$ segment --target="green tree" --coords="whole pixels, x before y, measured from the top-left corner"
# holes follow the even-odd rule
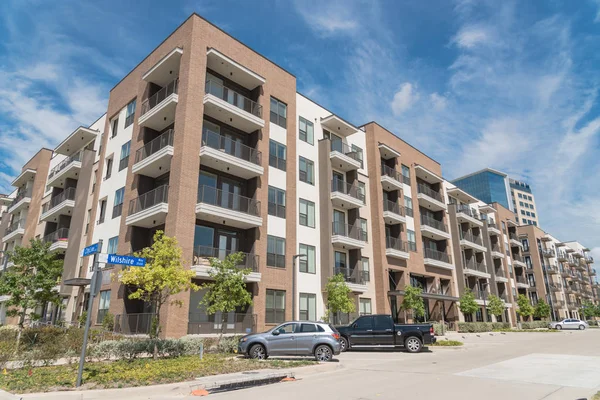
[[[548,318],[550,316],[551,312],[551,307],[543,300],[539,300],[534,309],[534,314],[533,312],[534,317],[542,319]]]
[[[226,323],[227,313],[235,311],[239,308],[252,305],[252,295],[246,288],[245,277],[252,272],[250,268],[239,268],[244,259],[243,253],[234,253],[227,256],[223,261],[216,258],[210,258],[211,269],[209,273],[212,280],[202,285],[201,288],[207,290],[198,306],[204,306],[207,314],[212,315],[220,312],[222,317],[221,323],[222,329],[218,341],[220,343]]]
[[[505,309],[505,305],[503,300],[497,296],[491,293],[488,297],[486,306],[489,313],[497,317],[502,315],[503,314]]]
[[[41,316],[34,314],[37,306],[46,303],[59,305],[61,301],[59,293],[56,289],[63,271],[63,262],[57,258],[55,253],[49,250],[50,244],[37,239],[31,239],[29,247],[17,246],[8,256],[13,265],[0,275],[0,295],[9,297],[5,304],[8,308],[7,315],[13,317],[18,317],[18,324],[19,330],[18,337],[19,341],[27,317],[31,320],[37,320]]]
[[[182,252],[175,237],[164,236],[164,232],[159,230],[155,233],[152,245],[137,253],[136,256],[146,258],[146,267],[128,267],[120,273],[119,280],[122,284],[130,286],[133,291],[128,295],[129,299],[141,300],[151,304],[155,307],[155,311],[150,332],[150,337],[155,338],[159,336],[161,328],[160,323],[161,308],[168,303],[178,306],[182,305],[182,300],[171,300],[172,296],[191,290],[198,290],[198,285],[193,283],[192,278],[196,275],[193,271],[184,269],[181,260]],[[155,358],[157,350],[155,346]]]
[[[410,285],[406,285],[404,289],[404,294],[402,303],[400,305],[400,309],[404,310],[405,314],[405,321],[407,321],[407,317],[406,313],[410,311],[413,315],[413,319],[417,317],[423,317],[425,313],[424,301],[422,297],[422,288],[418,287],[414,287]]]
[[[593,303],[588,300],[587,300],[583,302],[580,312],[584,317],[586,319],[596,316],[597,308]]]
[[[352,292],[346,283],[343,274],[339,273],[329,278],[325,288],[327,296],[327,306],[325,319],[329,321],[331,317],[340,313],[351,313],[355,311],[355,305],[351,295]]]
[[[519,294],[517,298],[517,304],[518,308],[516,311],[521,317],[526,318],[527,318],[533,315],[534,311],[534,309],[530,302],[530,301],[526,295],[520,294]]]
[[[459,298],[459,308],[461,312],[465,315],[471,315],[475,313],[479,310],[479,306],[475,300],[475,296],[471,290],[467,289]]]

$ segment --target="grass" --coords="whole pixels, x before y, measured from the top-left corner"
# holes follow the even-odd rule
[[[558,330],[542,329],[524,329],[520,330],[516,329],[496,329],[498,330],[493,330],[493,332],[505,332],[526,333],[555,333],[559,332]]]
[[[453,340],[439,340],[429,346],[446,347],[456,347],[463,346],[464,343],[459,341]]]
[[[191,380],[198,377],[268,368],[279,369],[311,365],[316,362],[309,360],[288,361],[280,360],[259,361],[239,358],[221,354],[205,354],[204,359],[200,360],[198,356],[190,356],[168,359],[160,359],[155,361],[148,359],[138,359],[131,361],[100,362],[86,363],[83,375],[83,389],[117,388],[181,382]],[[28,368],[9,370],[4,374],[0,374],[0,388],[10,392],[19,393],[46,392],[75,389],[77,370],[77,364],[70,365]]]
[[[600,391],[596,393],[591,399],[592,400],[600,400]]]

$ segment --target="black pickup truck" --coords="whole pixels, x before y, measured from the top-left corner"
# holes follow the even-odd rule
[[[340,342],[342,351],[354,348],[405,348],[408,352],[417,353],[421,351],[424,345],[432,344],[436,342],[433,326],[432,324],[395,324],[390,315],[366,315],[358,318],[347,326],[335,326],[340,334]]]

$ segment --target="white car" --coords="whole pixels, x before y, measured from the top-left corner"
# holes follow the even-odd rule
[[[549,324],[549,328],[552,329],[562,330],[563,329],[576,329],[583,330],[589,328],[589,326],[586,321],[581,320],[577,319],[563,319],[562,321],[556,322],[552,322]]]

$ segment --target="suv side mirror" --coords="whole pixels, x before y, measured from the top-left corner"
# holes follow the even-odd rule
[[[272,333],[272,335],[277,336],[281,333],[277,330],[274,330]]]
[[[354,323],[352,326],[352,328],[356,329],[358,326],[358,324]]]

